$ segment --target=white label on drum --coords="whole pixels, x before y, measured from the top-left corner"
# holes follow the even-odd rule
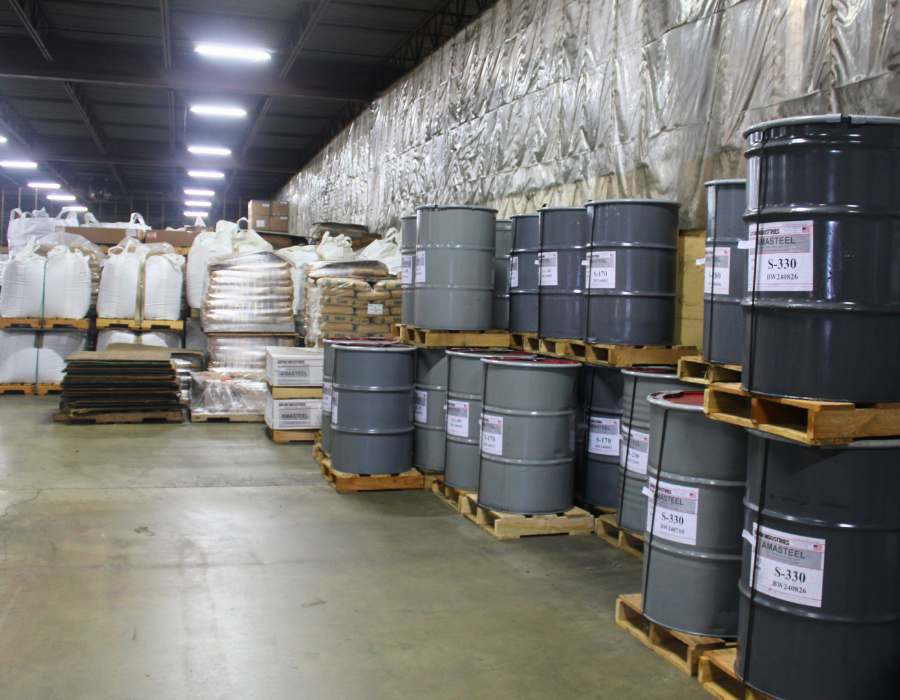
[[[511,288],[515,288],[518,287],[519,281],[518,256],[512,256],[509,261],[509,283]]]
[[[707,246],[706,250],[704,284],[704,294],[728,294],[730,290],[730,273],[731,249],[727,247],[717,247]]]
[[[649,449],[649,434],[634,430],[629,431],[624,425],[621,429],[620,446],[620,465],[625,466],[628,471],[643,475],[647,473]]]
[[[648,497],[647,530],[660,538],[693,546],[696,545],[699,498],[699,490],[668,483],[648,477],[648,485],[642,492]]]
[[[415,270],[415,284],[426,283],[426,251],[420,251],[416,253]]]
[[[540,254],[540,271],[539,286],[554,286],[558,285],[558,252],[545,252]]]
[[[589,274],[590,276],[588,286],[594,289],[614,289],[616,285],[616,251],[591,252],[588,257]]]
[[[805,221],[764,223],[759,225],[759,236],[757,241],[757,226],[752,224],[749,228],[748,275],[748,291],[774,292],[783,291],[813,291],[813,250],[814,246],[813,231],[813,220]]]
[[[447,434],[458,437],[469,438],[469,402],[463,401],[456,401],[448,399],[446,411],[447,415]]]
[[[332,408],[332,382],[323,381],[322,408],[323,412],[331,412]]]
[[[620,420],[591,417],[588,436],[588,452],[592,454],[610,456],[619,456],[620,428]]]
[[[756,560],[755,574],[751,583],[755,589],[772,597],[805,606],[821,608],[824,578],[825,539],[803,537],[765,527],[759,528],[755,523],[753,536],[745,531],[743,536],[751,543],[751,554]],[[755,556],[757,534],[760,545],[759,556]]]
[[[496,455],[502,455],[503,449],[503,418],[498,416],[492,416],[483,414],[482,419],[481,442],[481,450],[486,453]]]
[[[338,421],[338,392],[332,390],[331,397],[331,407],[332,425],[337,425]]]
[[[427,423],[428,415],[427,406],[428,392],[426,391],[416,390],[414,400],[415,408],[414,421],[421,423]]]
[[[409,285],[413,284],[414,255],[410,254],[401,255],[401,283],[404,285]]]

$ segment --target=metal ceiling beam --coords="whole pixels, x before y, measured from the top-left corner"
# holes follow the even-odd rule
[[[46,61],[54,61],[48,45],[55,40],[55,32],[51,21],[39,0],[9,0],[10,4]]]
[[[38,135],[34,131],[18,114],[6,100],[0,97],[0,127],[5,135],[18,144],[19,150],[25,155],[37,161],[41,161],[44,166],[66,186],[71,186],[75,178],[63,168],[56,167],[45,159],[37,156],[34,147],[38,139]]]
[[[160,8],[161,31],[163,58],[164,67],[171,70],[172,64],[172,51],[171,28],[169,0],[159,0]]]

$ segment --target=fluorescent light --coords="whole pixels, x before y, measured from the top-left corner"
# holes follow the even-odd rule
[[[32,161],[4,160],[0,162],[0,167],[8,168],[31,169],[37,168],[38,164]]]
[[[185,189],[184,193],[188,195],[203,196],[214,196],[215,192],[211,190],[193,189]]]
[[[224,173],[216,171],[188,171],[188,176],[196,178],[200,178],[219,179],[224,178]]]
[[[35,189],[58,189],[62,186],[58,183],[48,182],[31,182],[33,183],[28,183],[28,187]]]
[[[192,153],[200,155],[213,155],[228,156],[233,152],[227,148],[211,146],[198,146],[189,146],[187,150]]]
[[[75,195],[67,194],[47,194],[47,199],[55,201],[73,201],[76,199]]]
[[[265,49],[218,44],[198,44],[195,49],[196,52],[204,55],[241,60],[247,60],[255,62],[271,60],[271,53]]]
[[[238,117],[246,117],[247,111],[242,108],[221,106],[203,105],[195,105],[190,107],[190,111],[197,114],[215,116]]]
[[[70,206],[69,208],[68,206],[68,211],[77,212],[86,212],[88,211],[88,207],[84,206]]]
[[[5,143],[8,141],[7,137],[3,136],[0,136],[0,143]]]
[[[190,211],[185,211],[184,214],[187,217],[197,217],[204,218],[208,217],[208,212]]]
[[[189,206],[202,207],[208,207],[212,206],[212,202],[208,201],[195,201],[189,200],[185,201],[185,205]]]

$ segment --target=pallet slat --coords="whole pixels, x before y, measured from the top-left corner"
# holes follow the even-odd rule
[[[0,384],[0,394],[12,394],[35,395],[41,396],[53,393],[57,393],[61,392],[61,386],[57,384]]]
[[[523,336],[522,348],[526,351],[548,356],[604,366],[624,368],[643,365],[675,365],[681,357],[695,355],[698,348],[691,346],[635,346],[596,344],[588,344],[580,340],[572,339],[540,338]]]
[[[561,514],[539,515],[523,515],[502,513],[479,506],[477,502],[477,494],[470,493],[460,498],[460,511],[463,515],[496,538],[502,540],[519,538],[529,536],[552,535],[587,535],[593,533],[594,517],[582,509],[575,507]]]
[[[225,415],[203,414],[196,414],[192,413],[190,419],[192,423],[218,422],[227,423],[262,423],[265,419],[263,414],[237,414]]]
[[[184,324],[183,320],[153,320],[121,319],[99,318],[96,321],[96,326],[98,330],[109,329],[150,330],[161,330],[180,331],[184,329]]]
[[[697,678],[702,687],[719,700],[772,700],[770,697],[749,688],[738,678],[734,669],[737,652],[735,646],[722,649],[710,650],[703,653],[699,662]]]
[[[642,535],[629,532],[619,527],[616,522],[616,514],[603,514],[596,519],[596,525],[594,533],[601,539],[624,551],[638,559],[643,561],[644,539]]]
[[[61,412],[52,415],[55,422],[104,424],[125,423],[161,422],[172,423],[182,423],[184,418],[182,411],[137,411],[133,412],[111,413],[103,413],[87,415],[73,415]]]
[[[469,495],[475,493],[472,491],[459,489],[449,486],[442,482],[435,482],[432,486],[431,491],[441,499],[445,503],[458,512],[462,512],[464,499]]]
[[[286,444],[300,442],[312,442],[317,438],[319,431],[315,430],[277,430],[267,427],[267,431],[273,442],[280,444]]]
[[[388,475],[367,475],[353,474],[339,471],[332,468],[330,456],[321,449],[320,444],[316,443],[313,447],[313,456],[320,465],[323,478],[340,494],[368,491],[403,490],[423,490],[425,486],[425,477],[418,471],[414,469],[400,473]]]
[[[14,328],[37,329],[57,329],[88,330],[90,327],[91,319],[87,318],[79,319],[37,318],[0,318],[0,329]]]
[[[399,330],[399,339],[405,343],[422,347],[436,348],[453,347],[475,347],[508,348],[510,341],[509,332],[501,330],[481,331],[450,331],[430,329],[422,329],[411,326],[400,325]]]
[[[686,356],[679,359],[677,371],[679,379],[682,381],[704,385],[723,382],[740,382],[742,369],[740,365],[717,364],[706,361],[700,356]]]

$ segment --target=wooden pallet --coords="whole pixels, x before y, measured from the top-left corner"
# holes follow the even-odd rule
[[[269,390],[273,399],[321,399],[323,391],[322,386],[314,387],[291,387],[273,386],[269,385]]]
[[[212,422],[235,423],[263,423],[265,419],[263,414],[228,414],[224,415],[196,414],[192,413],[190,419],[192,423],[205,423]]]
[[[449,486],[442,482],[436,482],[431,486],[431,491],[441,499],[445,503],[458,512],[462,512],[464,507],[463,503],[468,495],[474,494],[475,492],[468,490],[459,489]]]
[[[132,412],[112,413],[103,413],[87,415],[72,415],[62,412],[53,414],[53,420],[57,422],[106,424],[119,423],[136,423],[153,422],[182,423],[184,418],[182,411],[136,411]]]
[[[319,431],[315,430],[278,430],[267,427],[267,431],[273,442],[283,444],[301,442],[313,442],[317,437]]]
[[[740,365],[719,364],[708,362],[699,355],[679,358],[677,371],[679,379],[686,382],[708,385],[712,383],[723,382],[740,382],[742,369]]]
[[[57,393],[61,392],[61,386],[58,384],[0,384],[0,394],[8,394],[37,395],[41,396],[53,393]]]
[[[595,516],[595,519],[605,515],[613,515],[617,512],[617,508],[611,508],[601,507],[588,503],[577,497],[574,500],[575,504],[580,508],[590,513]]]
[[[343,472],[331,468],[331,458],[325,457],[320,461],[323,478],[339,493],[353,493],[365,491],[406,490],[423,490],[424,484],[424,476],[415,469],[400,473],[387,475],[362,475]]]
[[[460,498],[460,511],[463,515],[499,540],[516,539],[527,536],[552,535],[587,535],[592,533],[594,526],[594,517],[582,509],[575,507],[563,513],[544,515],[524,515],[503,513],[479,506],[477,502],[477,493],[470,493]]]
[[[321,465],[324,459],[327,459],[331,456],[321,448],[321,430],[317,439],[313,445],[313,458]]]
[[[151,320],[123,319],[98,318],[96,321],[96,326],[98,330],[107,329],[150,330],[166,330],[179,332],[183,330],[184,324],[183,320]]]
[[[457,347],[473,347],[508,348],[510,340],[508,332],[502,330],[480,331],[450,331],[423,329],[401,325],[399,329],[399,340],[405,343],[422,347],[436,348]]]
[[[720,700],[772,700],[770,697],[747,687],[738,677],[734,669],[738,649],[731,647],[720,649],[710,650],[703,653],[700,658],[697,677],[703,688]]]
[[[13,329],[17,328],[30,329],[59,329],[82,330],[89,330],[91,319],[85,318],[81,319],[31,318],[2,318],[0,321],[0,329]]]
[[[525,345],[526,339],[531,339],[535,340],[539,337],[536,334],[510,333],[510,341],[509,348],[515,350],[525,350]]]
[[[595,534],[601,539],[619,548],[640,560],[643,560],[644,544],[644,539],[643,535],[632,533],[621,528],[616,523],[616,514],[606,514],[596,518]]]
[[[676,365],[679,359],[684,356],[696,355],[698,348],[691,346],[639,346],[588,344],[579,340],[547,338],[537,338],[530,336],[523,336],[523,349],[528,352],[595,365],[624,368],[645,365]]]
[[[697,674],[701,656],[710,650],[721,649],[732,643],[719,638],[695,635],[671,630],[650,621],[643,615],[641,606],[642,594],[619,595],[616,603],[615,618],[616,623],[688,676],[693,676]]]
[[[704,398],[704,410],[710,418],[748,428],[755,429],[811,445],[827,445],[848,444],[859,438],[900,436],[900,403],[866,404],[771,397],[754,395],[742,390],[739,383],[716,383],[708,386]]]
[[[436,484],[443,484],[444,472],[424,469],[419,467],[414,467],[415,470],[423,476],[423,490],[431,491]]]

